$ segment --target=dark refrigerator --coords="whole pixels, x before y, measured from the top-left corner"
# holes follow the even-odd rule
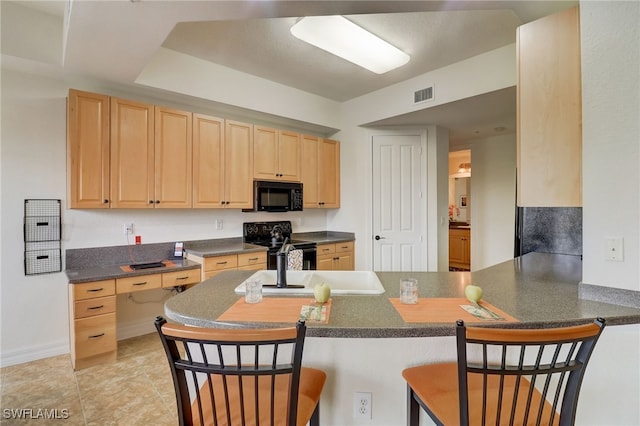
[[[582,207],[517,207],[516,212],[514,256],[516,257],[531,252],[537,252],[574,255],[582,256]]]

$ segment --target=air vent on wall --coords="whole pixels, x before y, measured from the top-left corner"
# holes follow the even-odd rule
[[[420,103],[428,101],[433,100],[433,86],[428,87],[414,92],[414,104]]]

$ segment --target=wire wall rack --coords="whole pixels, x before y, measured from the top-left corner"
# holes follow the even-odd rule
[[[24,267],[25,275],[32,275],[62,271],[61,246],[61,199],[24,199]]]

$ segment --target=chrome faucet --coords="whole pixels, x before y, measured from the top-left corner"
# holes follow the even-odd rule
[[[286,237],[280,249],[276,254],[276,266],[277,270],[276,277],[276,288],[283,288],[287,287],[286,271],[288,264],[287,260],[289,251],[294,247],[290,244],[288,244],[288,237]]]

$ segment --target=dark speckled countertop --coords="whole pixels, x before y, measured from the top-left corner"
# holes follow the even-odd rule
[[[530,253],[521,257],[475,272],[378,272],[377,274],[386,290],[385,294],[376,296],[332,295],[332,307],[328,324],[308,324],[307,335],[315,337],[336,337],[371,338],[441,336],[454,334],[454,323],[405,323],[390,302],[389,298],[398,296],[399,280],[403,277],[417,277],[420,297],[464,297],[464,288],[469,282],[483,287],[483,299],[517,318],[520,322],[499,324],[509,327],[520,328],[565,326],[588,322],[597,317],[605,317],[609,325],[633,324],[640,323],[640,309],[579,298],[578,285],[581,278],[582,262],[578,256]],[[267,323],[222,323],[215,320],[242,296],[234,293],[234,288],[253,273],[252,271],[230,271],[221,273],[168,300],[165,304],[165,315],[169,320],[190,325],[213,327],[272,327],[279,324]]]
[[[70,249],[66,251],[66,273],[69,283],[74,284],[118,278],[129,276],[135,276],[190,269],[201,268],[199,263],[185,259],[172,259],[173,251],[173,243],[158,243],[153,244],[76,249]],[[184,242],[185,251],[199,257],[223,256],[224,255],[266,251],[267,247],[244,243],[242,237],[189,241]],[[292,234],[295,239],[311,241],[321,244],[334,243],[355,240],[353,233],[326,231]],[[121,267],[134,263],[141,263],[162,260],[171,260],[174,265],[163,268],[156,268],[125,272]]]
[[[267,247],[244,243],[242,237],[237,238],[217,239],[186,242],[185,245],[186,252],[196,256],[203,257],[219,256],[240,253],[266,251]]]
[[[218,256],[230,254],[251,252],[266,251],[266,247],[244,243],[242,237],[238,238],[217,239],[186,242],[185,245],[187,252],[195,256],[204,257]],[[318,244],[327,244],[355,240],[354,233],[327,231],[315,231],[317,232],[297,233],[292,234],[292,239],[308,241],[314,242]]]

